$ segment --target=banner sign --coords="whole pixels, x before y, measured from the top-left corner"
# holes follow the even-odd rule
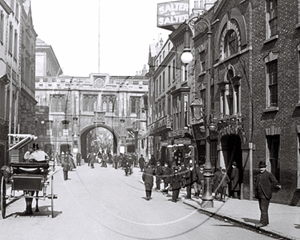
[[[165,28],[166,29],[170,29],[169,27],[173,25],[178,25],[182,23],[187,19],[189,18],[189,1],[185,0],[181,0],[183,1],[175,1],[162,3],[158,3],[157,6],[157,27]]]

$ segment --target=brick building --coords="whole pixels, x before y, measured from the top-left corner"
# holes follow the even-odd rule
[[[211,141],[215,141],[216,160],[210,159],[216,167],[226,167],[230,175],[232,161],[236,161],[240,170],[241,198],[252,198],[253,182],[258,172],[258,163],[262,160],[266,161],[268,170],[274,174],[282,186],[282,190],[274,196],[273,201],[286,204],[299,204],[300,173],[299,102],[300,94],[299,59],[300,43],[299,20],[299,1],[293,0],[278,1],[274,0],[253,1],[249,0],[223,0],[216,2],[214,6],[202,16],[212,25],[212,46],[210,50],[207,46],[207,29],[202,19],[198,19],[195,26],[194,41],[195,61],[200,64],[195,64],[195,80],[197,96],[206,103],[205,95],[207,78],[207,58],[209,53],[212,57],[211,84],[212,113],[217,123],[217,133],[211,132]],[[199,132],[197,142],[203,142]],[[194,121],[193,126],[198,126]]]

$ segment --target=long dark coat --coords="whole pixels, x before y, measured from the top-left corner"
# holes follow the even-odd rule
[[[153,174],[154,176],[154,171],[151,167],[147,167],[144,171],[142,177],[142,178],[144,182],[146,191],[151,191],[153,187],[153,183],[154,179]]]
[[[192,170],[191,170],[187,168],[185,171],[185,175],[184,173],[185,179],[185,186],[189,186],[191,185],[195,182],[193,178],[193,174]]]
[[[255,197],[258,198],[265,198],[269,200],[272,198],[272,193],[277,189],[279,189],[277,180],[276,179],[273,174],[265,170],[261,175],[261,173],[257,176],[255,184]],[[263,195],[263,196],[261,195],[262,193]]]
[[[220,170],[218,169],[217,169],[213,177],[213,191],[216,192],[218,187],[222,184],[221,183],[223,176]]]
[[[163,179],[165,183],[169,183],[171,182],[171,178],[172,170],[168,165],[167,167],[163,167]]]
[[[139,165],[141,169],[144,169],[145,165],[145,161],[144,157],[140,157],[139,160]]]
[[[232,169],[230,177],[231,183],[231,191],[238,191],[240,190],[239,181],[239,169],[236,167]]]
[[[179,172],[176,172],[172,173],[172,174],[170,178],[170,182],[172,189],[173,190],[177,190],[181,189],[182,183],[183,177],[182,179],[182,174]]]

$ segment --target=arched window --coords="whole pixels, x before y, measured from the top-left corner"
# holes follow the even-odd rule
[[[230,30],[226,33],[224,41],[224,56],[225,58],[229,57],[234,54],[238,52],[238,41],[236,32],[234,30]]]

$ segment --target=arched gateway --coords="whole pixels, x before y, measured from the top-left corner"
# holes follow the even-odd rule
[[[114,153],[118,153],[118,147],[120,135],[119,134],[115,129],[107,125],[99,123],[94,123],[96,124],[89,125],[83,128],[80,132],[80,147],[82,155],[83,158],[85,159],[87,155],[87,134],[92,130],[96,128],[104,128],[108,130],[112,133],[113,137],[113,151]]]

